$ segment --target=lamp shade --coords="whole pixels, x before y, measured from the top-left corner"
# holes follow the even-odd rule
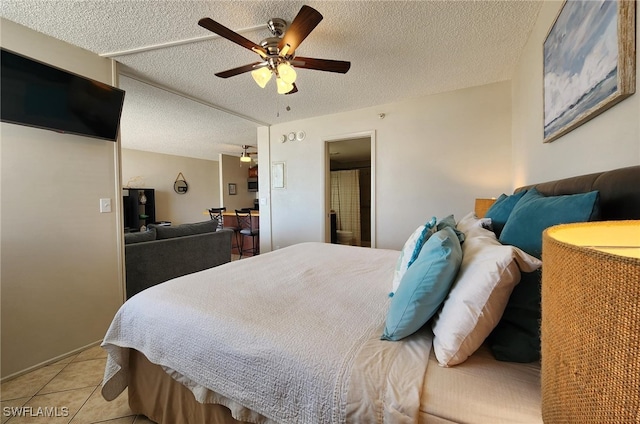
[[[542,409],[543,421],[551,423],[609,423],[636,422],[640,416],[640,221],[609,221],[560,225],[549,228],[543,233],[542,310],[541,332],[542,350]]]
[[[272,76],[271,70],[267,67],[261,67],[250,72],[254,80],[261,88],[265,88],[266,84],[268,83]]]
[[[276,80],[277,86],[277,92],[280,94],[286,94],[293,90],[293,84],[289,83],[288,83],[281,78],[279,76]]]
[[[293,84],[295,82],[297,75],[293,67],[287,62],[282,62],[277,67],[279,77],[285,82],[289,84]]]

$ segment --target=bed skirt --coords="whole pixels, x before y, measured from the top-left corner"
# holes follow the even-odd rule
[[[506,423],[541,424],[539,363],[525,364],[507,363],[495,361],[484,345],[466,364],[451,368],[439,367],[432,351],[422,396],[419,423],[444,424],[467,422],[487,424]],[[166,373],[162,367],[152,363],[141,353],[132,349],[129,356],[129,365],[132,371],[129,375],[128,393],[130,409],[135,413],[144,415],[158,424],[173,424],[181,422],[198,423],[235,424],[267,423],[273,421],[245,408],[239,413],[253,418],[249,421],[235,420],[229,408],[222,405],[199,403],[189,389]]]
[[[229,424],[251,424],[251,423],[234,419],[229,408],[218,404],[205,404],[197,402],[192,392],[165,372],[161,366],[152,363],[141,353],[132,349],[129,356],[129,365],[131,370],[128,390],[129,406],[134,413],[144,415],[158,424],[174,424],[179,422]],[[246,410],[246,414],[252,414],[258,423],[269,423],[269,420],[252,411]]]

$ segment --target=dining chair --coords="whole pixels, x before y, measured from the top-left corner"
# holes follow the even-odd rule
[[[258,255],[259,253],[259,243],[256,243],[256,239],[259,235],[259,229],[254,228],[251,213],[251,209],[236,209],[235,211],[237,220],[238,230],[240,238],[239,250],[240,252],[240,259],[245,252],[251,252],[253,256]],[[251,248],[244,249],[244,239],[247,237],[251,237],[252,243]]]
[[[209,214],[211,219],[217,219],[217,226],[218,230],[225,229],[229,229],[234,231],[235,245],[232,245],[232,249],[235,248],[239,251],[240,250],[239,246],[238,237],[238,228],[235,226],[224,225],[224,217],[223,213],[227,211],[227,207],[222,207],[218,208],[212,208],[208,209]]]

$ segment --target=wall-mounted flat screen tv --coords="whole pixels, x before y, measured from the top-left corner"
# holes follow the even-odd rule
[[[0,94],[1,101],[0,120],[5,122],[52,130],[57,132],[74,134],[115,141],[118,134],[125,92],[119,89],[100,82],[77,75],[12,52],[8,50],[1,49],[0,74],[1,83]]]

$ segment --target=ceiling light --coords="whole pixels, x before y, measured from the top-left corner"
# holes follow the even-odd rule
[[[292,83],[288,83],[281,78],[279,76],[276,80],[277,86],[277,92],[280,94],[286,94],[293,90],[294,87]]]
[[[286,62],[281,62],[277,67],[278,74],[281,79],[285,82],[292,85],[295,81],[297,76],[295,71],[290,64]]]
[[[265,88],[266,84],[268,83],[272,76],[272,71],[267,67],[261,67],[256,69],[251,72],[252,76],[255,81],[261,88]]]
[[[251,162],[251,158],[249,152],[248,154],[247,149],[251,146],[246,145],[242,145],[244,146],[240,146],[244,149],[243,150],[240,157],[240,161],[243,162]]]

